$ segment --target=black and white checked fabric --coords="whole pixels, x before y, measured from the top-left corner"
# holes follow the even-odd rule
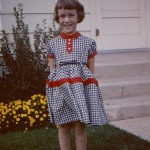
[[[54,56],[56,68],[52,71],[48,77],[48,81],[52,83],[50,86],[46,84],[46,92],[51,123],[55,123],[57,125],[61,125],[72,122],[77,121],[77,120],[90,125],[102,125],[107,123],[108,121],[104,107],[102,97],[100,91],[99,86],[92,82],[83,83],[89,79],[94,79],[96,80],[94,76],[87,67],[86,65],[78,64],[71,64],[60,66],[59,67],[59,63],[63,61],[73,61],[75,60],[79,62],[83,62],[87,63],[89,56],[96,52],[96,45],[95,41],[87,37],[81,35],[77,38],[73,39],[73,51],[70,53],[67,52],[66,47],[66,39],[64,39],[59,36],[55,38],[49,42],[48,50],[48,54],[52,55]],[[58,82],[58,84],[52,84]],[[63,79],[67,79],[67,81]]]

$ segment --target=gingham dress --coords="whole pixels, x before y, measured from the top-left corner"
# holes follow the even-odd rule
[[[89,58],[96,56],[96,43],[94,40],[82,35],[78,31],[76,33],[70,36],[66,35],[65,33],[61,33],[58,37],[56,37],[49,41],[48,48],[48,58],[54,58],[55,62],[55,67],[50,73],[46,82],[46,91],[48,106],[50,114],[50,119],[51,123],[53,123],[57,125],[61,125],[76,121],[80,121],[86,124],[91,125],[102,125],[107,123],[108,121],[104,107],[103,101],[97,81],[92,73],[88,68],[86,64]]]

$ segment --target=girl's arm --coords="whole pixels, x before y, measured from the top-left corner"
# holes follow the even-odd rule
[[[95,57],[91,57],[93,58],[89,58],[88,61],[87,66],[92,73],[94,74],[95,61]]]
[[[48,58],[50,67],[50,71],[54,69],[55,67],[54,62],[54,58]]]

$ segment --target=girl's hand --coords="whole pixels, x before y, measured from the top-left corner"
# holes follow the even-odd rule
[[[89,58],[88,61],[87,66],[92,73],[94,74],[95,61],[95,57],[91,57],[93,58]]]
[[[48,58],[49,61],[50,71],[54,69],[55,67],[54,62],[54,58]]]

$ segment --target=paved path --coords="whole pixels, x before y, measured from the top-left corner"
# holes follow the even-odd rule
[[[109,124],[111,124],[119,128],[129,132],[142,138],[143,139],[144,139],[150,142],[150,117],[145,117],[141,118],[137,118],[124,120],[117,121],[114,121]]]

